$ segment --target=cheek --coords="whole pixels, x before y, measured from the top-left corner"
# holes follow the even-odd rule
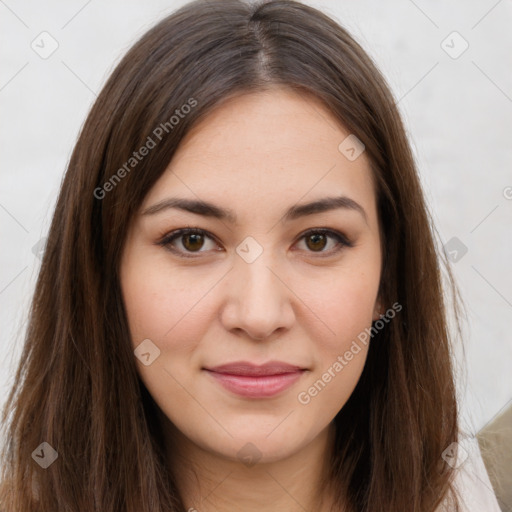
[[[143,265],[133,256],[126,260],[121,275],[123,296],[134,350],[144,340],[149,339],[158,347],[160,354],[147,366],[137,360],[136,364],[139,375],[151,395],[160,408],[170,420],[180,425],[180,417],[194,417],[198,414],[187,390],[191,388],[189,381],[194,351],[202,337],[209,320],[206,311],[208,299],[207,292],[214,284],[211,276],[191,281],[185,272],[169,271],[169,266],[154,261]]]
[[[170,272],[169,265],[160,265],[156,262],[149,265],[127,266],[122,277],[123,294],[130,330],[132,334],[134,344],[145,338],[154,339],[158,344],[168,345],[171,340],[181,339],[180,332],[198,329],[204,323],[199,320],[205,315],[201,315],[201,303],[215,283],[211,276],[196,277],[192,281],[186,272]]]
[[[347,350],[353,340],[371,324],[378,290],[378,273],[371,271],[366,272],[345,270],[334,275],[327,276],[322,280],[316,282],[315,292],[303,290],[302,296],[307,297],[304,301],[311,310],[317,315],[321,329],[310,333],[311,339],[316,341],[317,348],[323,355],[331,358]]]
[[[313,413],[329,421],[345,404],[358,382],[364,367],[370,340],[369,335],[378,287],[378,265],[363,272],[346,268],[323,282],[318,282],[317,293],[308,292],[306,303],[318,316],[322,328],[310,333],[310,337],[315,343],[315,362],[314,369],[301,387],[297,400],[309,413]]]

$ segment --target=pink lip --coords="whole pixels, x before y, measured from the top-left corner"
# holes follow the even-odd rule
[[[262,365],[257,365],[247,362],[237,362],[204,369],[225,388],[230,391],[241,396],[255,398],[261,398],[270,397],[282,392],[293,385],[301,376],[306,370],[300,367],[281,362],[272,361]]]

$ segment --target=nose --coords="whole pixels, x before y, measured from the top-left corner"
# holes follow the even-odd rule
[[[226,296],[221,316],[221,320],[226,330],[236,333],[244,332],[247,336],[254,340],[261,341],[268,339],[277,331],[284,332],[292,327],[295,320],[295,315],[293,307],[293,293],[287,284],[283,272],[279,271],[264,251],[254,262],[248,263],[239,257],[235,262],[233,270],[228,274],[228,280],[225,284]]]

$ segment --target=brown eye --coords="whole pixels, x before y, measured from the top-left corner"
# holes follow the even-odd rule
[[[187,250],[191,251],[195,251],[200,250],[204,243],[204,237],[202,234],[194,233],[182,235],[182,244]]]
[[[210,250],[215,250],[216,243],[213,237],[208,235],[207,232],[198,228],[183,228],[170,233],[163,238],[158,244],[177,254],[186,257],[194,257],[195,253],[199,255]]]
[[[217,251],[223,251],[218,245],[215,238],[206,231],[198,228],[184,228],[171,232],[157,243],[181,257],[195,257],[212,250]],[[306,252],[312,253],[316,253],[320,256],[331,256],[348,247],[353,247],[353,243],[348,240],[342,233],[328,229],[315,229],[307,232],[300,238],[300,242],[304,241],[306,246]]]
[[[302,236],[301,241],[303,240],[306,247],[306,252],[314,253],[318,253],[318,256],[330,256],[335,254],[347,247],[353,247],[353,243],[348,240],[342,233],[328,229],[315,229],[307,232]]]
[[[306,239],[306,243],[308,247],[314,251],[322,251],[325,247],[327,243],[327,238],[325,234],[319,233],[315,233],[310,235]]]

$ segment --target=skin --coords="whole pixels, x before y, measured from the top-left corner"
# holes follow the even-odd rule
[[[185,506],[200,512],[221,511],[329,510],[330,493],[321,489],[333,440],[333,418],[348,400],[362,372],[368,349],[365,345],[308,404],[299,403],[298,394],[309,389],[383,311],[377,298],[381,267],[381,249],[375,189],[366,153],[351,162],[337,148],[349,134],[315,98],[275,87],[270,90],[233,97],[199,123],[186,136],[165,172],[147,195],[129,230],[121,261],[121,284],[134,350],[144,339],[150,339],[161,353],[148,367],[136,359],[139,375],[159,407],[166,436],[166,448]],[[297,383],[276,397],[259,399],[240,397],[224,389],[203,368],[240,360],[261,364],[274,359],[307,368]],[[232,210],[237,217],[237,224],[169,207],[151,215],[142,212],[170,197],[206,200]],[[283,212],[292,206],[339,194],[347,196],[364,208],[366,219],[356,209],[340,208],[284,221]],[[170,245],[190,258],[180,256],[158,243],[168,232],[193,226],[207,231],[202,239],[176,238]],[[326,228],[343,233],[354,246],[341,248],[335,238],[315,239],[303,233],[314,228]],[[264,251],[249,264],[235,250],[250,235]],[[249,454],[261,458],[253,465],[245,464],[236,453],[250,442]]]

